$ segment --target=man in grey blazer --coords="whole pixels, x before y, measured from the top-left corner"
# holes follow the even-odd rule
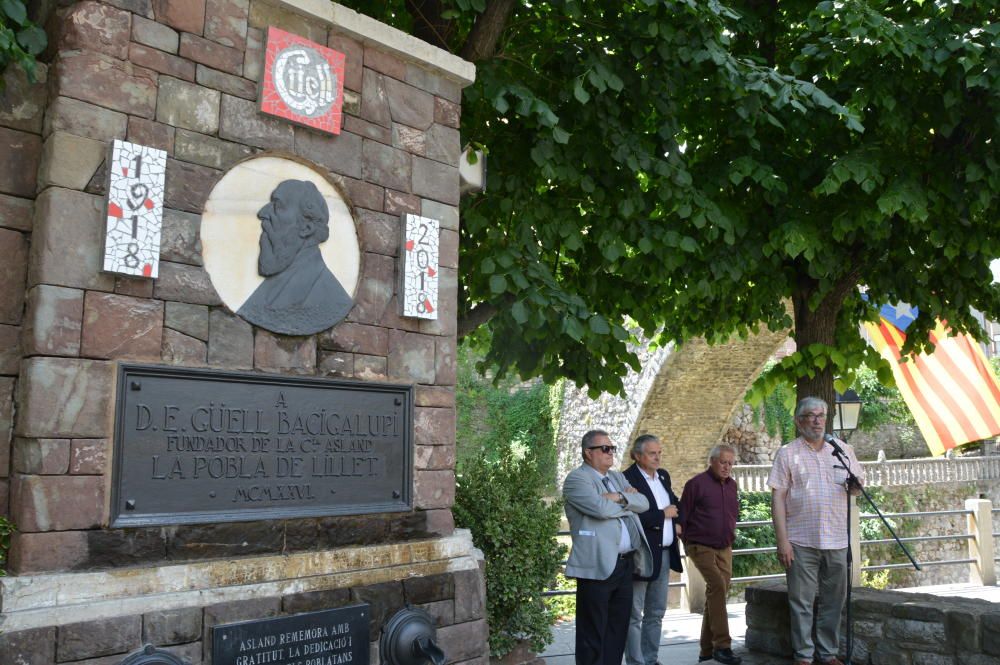
[[[632,582],[633,570],[649,577],[653,567],[652,555],[638,516],[649,508],[647,498],[631,486],[620,472],[612,470],[615,448],[606,432],[592,429],[583,436],[581,446],[583,464],[568,475],[564,483],[563,496],[572,538],[572,548],[566,567],[566,575],[577,580],[576,602],[576,665],[620,665],[625,647],[632,601]]]

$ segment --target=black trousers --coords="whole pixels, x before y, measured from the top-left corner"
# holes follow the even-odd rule
[[[576,665],[621,665],[626,643],[632,600],[633,556],[619,560],[615,570],[607,580],[594,580],[577,578],[576,603],[576,638],[575,659]]]

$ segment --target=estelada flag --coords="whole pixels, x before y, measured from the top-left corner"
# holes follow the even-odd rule
[[[977,342],[968,335],[952,335],[940,320],[930,335],[935,349],[930,353],[909,356],[904,360],[899,352],[906,339],[905,330],[918,314],[917,309],[903,303],[881,307],[879,324],[865,322],[865,327],[875,348],[890,364],[898,387],[933,455],[942,455],[945,451],[960,445],[1000,434],[1000,384]]]

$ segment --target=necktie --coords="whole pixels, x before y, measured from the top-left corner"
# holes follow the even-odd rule
[[[611,486],[609,478],[606,476],[602,478],[602,481],[605,487],[608,491],[608,492],[612,492],[616,491]]]

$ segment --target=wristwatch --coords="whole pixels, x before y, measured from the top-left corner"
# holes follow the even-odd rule
[[[624,506],[628,504],[627,500],[625,496],[622,492],[618,491],[619,496],[619,500],[618,503],[622,506]]]

